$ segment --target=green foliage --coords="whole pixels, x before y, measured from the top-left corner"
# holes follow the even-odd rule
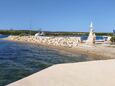
[[[19,36],[28,35],[34,35],[39,31],[27,30],[0,30],[0,34],[9,35],[21,35]],[[48,36],[88,36],[89,32],[53,32],[45,31],[45,35]],[[101,33],[96,33],[96,35],[101,36],[105,36],[103,35],[110,36],[111,35],[112,37],[112,33],[103,33],[99,32]]]
[[[114,34],[110,33],[107,33],[100,32],[96,33],[96,35],[101,36],[112,36]]]
[[[50,36],[75,36],[88,35],[88,33],[86,32],[45,32],[45,35]]]
[[[38,32],[36,31],[24,30],[23,30],[0,30],[0,34],[7,35],[21,35],[19,34],[23,35],[26,34],[30,35],[34,35],[34,34]]]
[[[46,32],[45,34],[49,36],[88,36],[89,32]],[[101,36],[109,36],[113,34],[111,33],[105,33],[100,32],[96,33],[96,35]]]
[[[19,36],[27,36],[27,34],[26,33],[23,33],[19,34]]]
[[[112,40],[110,41],[115,43],[115,36],[112,36],[110,40]]]

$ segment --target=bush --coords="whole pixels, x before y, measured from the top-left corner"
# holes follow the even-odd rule
[[[20,36],[26,36],[26,34],[25,33],[21,33],[21,34],[18,35]]]
[[[111,40],[111,42],[115,43],[115,36],[112,36],[110,40]]]

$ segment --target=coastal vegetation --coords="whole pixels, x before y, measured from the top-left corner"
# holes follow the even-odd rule
[[[28,35],[34,35],[38,32],[41,32],[38,30],[39,31],[35,30],[0,30],[0,34],[7,35],[21,35],[19,36]],[[46,36],[86,36],[90,33],[88,32],[61,32],[57,31],[59,32],[44,31]],[[112,36],[112,33],[101,32],[97,32],[96,35],[101,36]]]
[[[38,32],[36,31],[24,30],[0,30],[0,34],[7,35],[21,35],[19,34],[24,35],[30,34],[33,35]]]
[[[110,39],[113,44],[115,43],[115,36],[112,36],[111,39]]]

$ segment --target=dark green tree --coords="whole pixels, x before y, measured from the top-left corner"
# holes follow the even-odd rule
[[[115,36],[112,36],[111,39],[110,39],[113,44],[115,44]]]

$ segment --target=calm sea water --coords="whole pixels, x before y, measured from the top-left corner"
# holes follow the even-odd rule
[[[100,36],[96,36],[96,40],[107,40],[107,37]],[[83,40],[87,40],[88,36],[81,36],[82,41]]]
[[[94,60],[87,56],[80,54],[76,55],[68,54],[63,54],[55,50],[50,49],[45,47],[31,44],[20,43],[12,42],[8,41],[0,40],[0,86],[3,86],[20,79],[25,77],[36,72],[48,67],[54,64],[63,63],[78,62],[83,61]],[[1,37],[3,37],[2,35]]]

